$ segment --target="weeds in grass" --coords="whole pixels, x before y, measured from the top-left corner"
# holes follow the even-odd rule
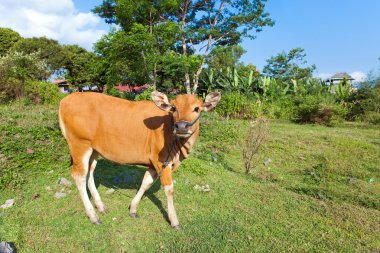
[[[245,166],[245,170],[246,174],[250,173],[253,166],[252,162],[259,152],[267,137],[269,123],[267,119],[263,118],[260,112],[257,119],[250,122],[246,135],[243,148],[243,157]]]

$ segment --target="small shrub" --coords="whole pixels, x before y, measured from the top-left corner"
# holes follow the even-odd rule
[[[372,112],[368,112],[364,115],[364,119],[369,122],[376,125],[380,125],[380,113]]]
[[[347,119],[350,120],[357,120],[370,122],[374,124],[378,124],[379,120],[380,108],[380,86],[375,87],[363,86],[356,92],[351,94],[350,98],[348,100],[347,106],[348,110]]]
[[[18,98],[22,95],[23,91],[23,85],[21,81],[17,79],[13,78],[10,78],[6,80],[2,80],[2,78],[0,78],[0,103],[5,103],[9,102]]]
[[[296,122],[301,123],[305,123],[320,124],[330,126],[334,124],[338,120],[342,119],[346,114],[346,110],[342,104],[337,104],[332,97],[325,96],[325,97],[320,96],[316,95],[309,95],[297,98],[295,102],[295,112],[292,119]]]
[[[258,155],[260,151],[262,146],[266,140],[267,135],[268,131],[268,120],[264,119],[259,115],[258,119],[250,122],[245,138],[243,146],[243,151],[242,153],[245,166],[245,170],[246,174],[249,174],[253,166],[252,162],[253,162],[254,158]]]
[[[31,81],[26,84],[25,91],[25,96],[28,101],[34,104],[51,104],[58,103],[65,95],[60,92],[58,87],[55,85],[49,82]]]
[[[107,94],[115,97],[119,97],[119,99],[122,95],[118,90],[113,87],[109,89],[107,89]]]
[[[147,100],[152,101],[151,93],[156,89],[153,87],[151,87],[145,90],[141,93],[137,95],[136,94],[135,101],[140,101]]]
[[[244,95],[238,92],[230,92],[232,93],[227,93],[222,95],[222,99],[221,100],[216,108],[217,112],[224,117],[231,118],[242,118],[244,119],[253,118],[255,113],[254,106],[253,104],[249,102],[247,97]]]
[[[135,95],[136,96],[133,92],[127,92],[123,93],[123,94],[122,98],[132,101],[136,100],[135,99]]]
[[[287,99],[283,98],[285,99],[280,99],[272,101],[267,101],[263,103],[263,112],[266,117],[273,119],[291,119],[294,114],[295,109],[294,102],[292,99]]]

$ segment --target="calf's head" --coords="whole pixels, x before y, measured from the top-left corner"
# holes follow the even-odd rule
[[[219,92],[213,92],[207,95],[203,102],[194,95],[184,94],[186,95],[179,95],[174,99],[169,101],[166,95],[157,91],[152,92],[152,97],[154,102],[159,108],[172,114],[174,122],[173,129],[173,133],[177,136],[181,138],[186,138],[191,136],[197,129],[197,123],[202,111],[208,111],[214,108],[220,100],[221,96]]]

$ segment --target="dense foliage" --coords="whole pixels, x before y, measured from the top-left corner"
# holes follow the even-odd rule
[[[233,20],[229,7],[237,5],[240,1],[223,2],[206,1],[200,2],[196,5],[190,1],[163,1],[152,7],[152,2],[141,2],[139,6],[130,9],[131,13],[126,13],[125,6],[131,3],[129,0],[117,1],[108,0],[93,10],[109,22],[121,25],[122,29],[114,29],[100,39],[94,46],[94,52],[90,52],[77,45],[61,45],[56,41],[44,37],[23,38],[16,32],[6,28],[0,28],[0,103],[21,99],[27,103],[56,103],[63,95],[59,93],[57,87],[46,81],[52,76],[65,78],[74,90],[92,86],[105,87],[108,94],[130,100],[142,100],[149,99],[151,90],[156,89],[166,92],[171,96],[183,92],[197,92],[201,97],[214,90],[223,92],[222,100],[216,110],[222,117],[250,119],[257,117],[259,108],[266,118],[293,120],[299,123],[312,123],[332,125],[342,120],[363,121],[380,124],[380,78],[373,75],[354,89],[348,80],[344,79],[338,84],[331,84],[312,76],[315,66],[307,66],[305,49],[297,48],[276,55],[268,59],[262,75],[253,64],[245,64],[239,60],[245,51],[239,44],[241,38],[253,36],[249,29],[260,31],[261,27],[273,25],[273,22],[264,11],[264,1],[245,2],[238,10],[239,15]],[[132,93],[120,93],[113,85],[128,84],[137,85],[150,84],[151,88],[140,94]],[[228,26],[245,27],[249,30],[222,35],[224,30],[221,20]],[[215,26],[203,24],[202,10],[211,15],[211,20],[216,21]],[[196,48],[202,47],[202,43],[206,43],[208,52],[203,55],[196,52]],[[255,12],[249,14],[248,10]]]
[[[199,79],[205,64],[207,57],[215,46],[236,46],[245,38],[253,39],[256,33],[261,31],[263,27],[273,26],[274,22],[265,11],[265,0],[249,0],[217,1],[213,0],[201,1],[181,0],[149,1],[113,0],[104,0],[101,5],[95,7],[93,11],[109,23],[120,25],[123,34],[109,40],[107,34],[101,42],[100,48],[109,48],[115,39],[135,44],[122,46],[122,48],[132,48],[128,52],[128,58],[124,60],[125,55],[113,54],[111,64],[120,63],[124,67],[117,70],[124,70],[122,77],[127,75],[132,67],[140,67],[140,71],[135,73],[142,73],[141,69],[147,72],[145,76],[151,84],[157,85],[159,77],[163,79],[174,76],[181,77],[178,81],[182,82],[187,93],[194,93],[198,92]],[[105,54],[101,49],[100,53]],[[177,64],[167,64],[171,62]]]
[[[51,92],[50,97],[55,98],[60,96],[58,89],[46,81],[53,76],[56,78],[64,78],[76,89],[86,86],[97,86],[102,87],[107,83],[104,76],[105,70],[101,60],[96,54],[76,45],[60,45],[57,41],[43,37],[23,38],[16,32],[7,28],[0,28],[0,103],[21,99],[32,100],[28,102],[36,102],[47,103],[57,99],[50,99],[46,97],[47,93]]]

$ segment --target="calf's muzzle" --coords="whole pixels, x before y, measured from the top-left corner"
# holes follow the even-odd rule
[[[181,120],[182,121],[179,121],[175,122],[174,127],[174,133],[178,135],[183,135],[190,134],[190,132],[188,128],[190,124],[189,123],[189,122]]]

